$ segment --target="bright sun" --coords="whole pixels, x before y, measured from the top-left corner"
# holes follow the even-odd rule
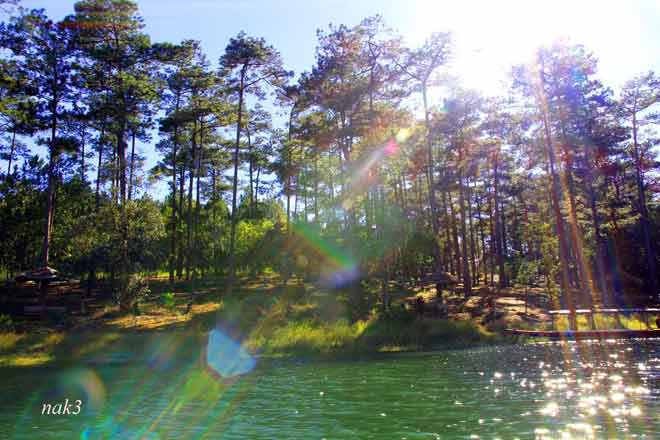
[[[635,57],[639,44],[634,44],[639,21],[638,11],[627,7],[624,2],[555,0],[551,1],[485,1],[469,0],[457,1],[417,0],[414,4],[415,9],[413,30],[409,38],[417,44],[431,31],[452,29],[455,37],[456,51],[455,67],[463,78],[466,86],[482,89],[487,92],[498,90],[509,66],[529,60],[535,48],[561,37],[568,37],[576,43],[584,44],[590,49],[604,58],[615,51]]]

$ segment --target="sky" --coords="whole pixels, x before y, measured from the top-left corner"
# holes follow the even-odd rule
[[[241,31],[253,36],[262,37],[281,52],[287,69],[299,73],[313,67],[316,42],[316,29],[327,28],[328,23],[354,25],[367,16],[381,14],[388,25],[402,35],[409,46],[418,47],[433,31],[453,32],[456,49],[452,70],[460,74],[466,87],[480,89],[487,94],[496,95],[501,91],[511,65],[528,61],[537,46],[549,43],[558,37],[568,37],[572,42],[583,44],[599,58],[599,76],[604,83],[616,90],[627,80],[650,69],[660,72],[660,0],[557,0],[547,1],[525,0],[298,0],[136,0],[148,32],[154,42],[176,42],[186,39],[200,40],[209,60],[216,64],[230,38]],[[27,8],[44,8],[52,18],[59,19],[73,12],[74,0],[22,0],[21,5]],[[147,158],[147,168],[155,165],[157,158],[152,145],[140,145]]]

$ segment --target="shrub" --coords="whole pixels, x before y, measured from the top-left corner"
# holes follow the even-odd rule
[[[10,315],[2,314],[0,316],[0,332],[13,332],[15,329],[14,323]]]
[[[162,305],[162,306],[171,311],[172,310],[176,307],[176,303],[175,296],[173,292],[165,292],[161,297],[160,301]]]
[[[122,310],[126,311],[131,310],[137,313],[137,307],[140,300],[150,293],[150,291],[147,278],[137,274],[129,275],[128,281],[125,288],[122,289],[118,301]]]

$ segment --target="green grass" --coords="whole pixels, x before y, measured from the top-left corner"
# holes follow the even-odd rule
[[[196,295],[192,312],[183,314],[188,298],[178,296],[167,290],[165,283],[153,283],[159,293],[150,297],[140,308],[141,316],[121,315],[113,312],[88,326],[91,330],[81,333],[76,330],[56,333],[43,328],[32,329],[26,332],[0,331],[0,365],[35,365],[57,360],[74,360],[112,349],[130,339],[132,332],[150,332],[164,330],[177,334],[179,329],[202,338],[219,323],[240,335],[246,348],[253,353],[270,356],[319,356],[328,357],[383,352],[423,350],[462,347],[501,342],[497,332],[469,321],[460,321],[420,318],[398,303],[387,316],[380,314],[376,308],[355,322],[348,321],[347,297],[343,293],[321,291],[310,285],[302,286],[294,279],[285,287],[262,281],[248,280],[238,286],[231,295],[219,295],[214,291]]]
[[[0,366],[31,366],[46,363],[54,358],[54,353],[58,346],[65,338],[64,333],[54,332],[40,332],[31,334],[12,332],[0,332]]]
[[[266,354],[329,354],[335,351],[344,351],[356,348],[356,343],[366,327],[365,321],[359,321],[352,325],[345,321],[338,321],[333,323],[321,324],[308,321],[283,323],[268,332],[258,331],[250,335],[247,345],[252,350]]]

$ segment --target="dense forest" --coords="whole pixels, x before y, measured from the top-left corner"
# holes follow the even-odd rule
[[[467,296],[479,286],[543,285],[563,306],[658,302],[658,244],[660,236],[659,171],[660,78],[652,72],[639,74],[615,92],[599,80],[597,56],[573,41],[562,40],[531,53],[528,64],[511,66],[508,83],[497,97],[464,88],[452,65],[455,49],[451,32],[432,34],[421,47],[411,47],[377,15],[354,25],[331,25],[317,33],[316,63],[306,72],[289,72],[278,50],[263,39],[241,33],[230,40],[218,62],[208,61],[198,41],[152,42],[136,5],[128,0],[82,0],[62,21],[53,21],[41,10],[17,9],[0,27],[0,214],[0,270],[5,278],[46,265],[94,286],[101,278],[111,281],[119,306],[131,311],[135,300],[134,274],[164,272],[173,285],[181,279],[192,293],[197,279],[215,279],[229,293],[238,276],[255,276],[269,270],[286,280],[303,279],[346,292],[356,319],[367,302],[388,311],[392,289],[401,284],[430,283],[440,289],[450,281]],[[148,170],[136,142],[153,145],[160,162]]]

